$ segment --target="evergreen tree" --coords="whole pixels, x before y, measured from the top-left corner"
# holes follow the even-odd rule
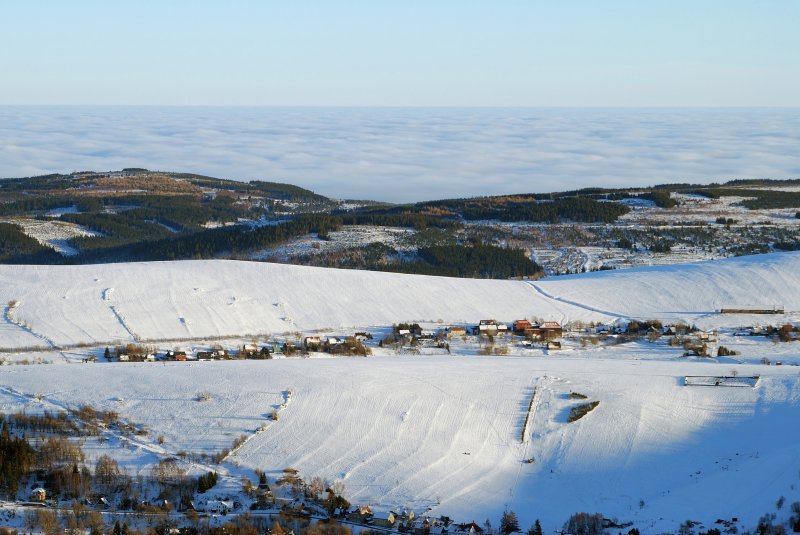
[[[519,524],[516,514],[512,511],[509,510],[504,512],[501,518],[500,525],[500,533],[504,535],[520,531]]]

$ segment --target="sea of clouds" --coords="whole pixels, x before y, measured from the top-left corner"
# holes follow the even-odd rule
[[[544,192],[603,186],[641,186],[672,182],[704,183],[740,178],[800,178],[800,109],[715,109],[331,108],[157,107],[7,107],[0,107],[0,178],[86,170],[106,171],[130,167],[189,172],[239,180],[254,179],[293,183],[330,197],[400,202],[494,194]]]

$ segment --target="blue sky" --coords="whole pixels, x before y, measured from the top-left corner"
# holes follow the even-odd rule
[[[795,0],[755,1],[532,1],[369,0],[215,1],[6,1],[0,3],[0,104],[90,104],[318,106],[800,106],[800,3]]]

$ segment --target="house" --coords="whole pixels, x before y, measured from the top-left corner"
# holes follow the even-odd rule
[[[457,525],[456,531],[465,533],[469,533],[474,534],[483,532],[483,529],[479,526],[478,526],[474,521],[468,524],[461,524]]]
[[[461,337],[466,336],[466,328],[462,326],[452,326],[447,329],[447,337]]]
[[[186,351],[173,351],[171,350],[164,353],[164,360],[175,360],[186,361]]]
[[[45,502],[47,495],[46,489],[39,487],[34,489],[31,493],[29,497],[30,501],[41,502]]]
[[[526,333],[525,332],[533,327],[533,325],[528,319],[524,319],[514,321],[513,326],[513,332],[516,334],[522,335]]]
[[[418,337],[421,340],[432,340],[434,337],[435,333],[431,330],[423,329],[420,333]]]
[[[563,334],[563,330],[559,322],[551,321],[547,321],[534,325],[529,331],[532,337],[546,340],[550,340],[559,337]]]
[[[214,356],[212,352],[208,351],[198,351],[197,354],[197,360],[202,361],[210,361],[214,359]]]
[[[479,322],[477,329],[477,334],[482,335],[495,335],[498,331],[498,327],[497,322],[493,319],[484,319]]]
[[[363,342],[367,340],[372,340],[373,338],[372,334],[371,333],[363,332],[357,332],[354,334],[354,338],[360,342]]]
[[[355,520],[366,523],[371,523],[374,516],[370,506],[366,505],[367,506],[357,506]]]
[[[717,343],[717,335],[718,335],[717,331],[700,331],[696,333],[696,335],[699,341],[709,343]]]
[[[209,513],[225,515],[230,511],[231,505],[227,502],[219,500],[209,500],[205,505],[204,510]]]
[[[306,336],[303,340],[303,345],[306,350],[311,350],[316,351],[320,349],[322,345],[322,341],[319,336]]]

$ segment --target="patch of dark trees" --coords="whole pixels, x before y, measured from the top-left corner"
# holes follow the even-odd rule
[[[508,222],[525,221],[543,223],[555,223],[567,221],[582,222],[613,222],[619,217],[629,212],[629,208],[618,203],[602,202],[586,196],[558,197],[551,200],[545,197],[541,199],[528,196],[512,196],[436,201],[417,205],[418,209],[431,209],[446,210],[467,220],[496,220]]]
[[[456,277],[477,278],[493,278],[502,279],[514,277],[535,276],[541,274],[543,268],[528,258],[524,251],[517,249],[509,249],[488,245],[477,244],[470,246],[452,245],[425,247],[418,250],[419,261],[382,266],[384,270],[396,272]]]

